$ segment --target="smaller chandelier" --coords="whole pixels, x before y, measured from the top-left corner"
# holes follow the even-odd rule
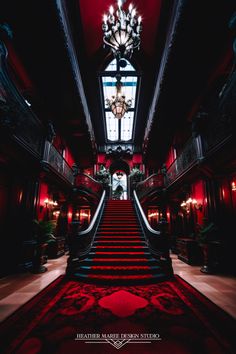
[[[123,175],[122,171],[117,171],[116,174],[118,179],[121,180],[121,179],[123,176]]]
[[[130,99],[126,101],[125,95],[122,92],[122,85],[120,76],[117,76],[116,89],[116,94],[114,95],[109,99],[107,97],[106,102],[106,104],[116,118],[121,119],[131,106],[132,104],[132,100]]]
[[[135,8],[130,3],[129,8],[127,14],[122,8],[122,0],[117,0],[118,8],[115,13],[113,6],[110,6],[109,13],[104,15],[103,20],[103,24],[102,28],[104,33],[103,42],[111,48],[113,53],[116,58],[128,57],[129,58],[131,57],[134,49],[140,47],[140,34],[142,30],[141,22],[142,22],[141,16],[137,17]]]

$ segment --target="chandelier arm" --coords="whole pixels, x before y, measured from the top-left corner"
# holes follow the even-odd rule
[[[120,44],[117,40],[115,35],[113,37],[116,42],[119,48]],[[120,35],[120,29],[119,29],[115,32],[113,33],[116,34],[118,31]],[[120,36],[121,38],[121,35]]]
[[[116,46],[115,46],[111,43],[106,41],[108,40],[105,39],[105,35],[103,38],[104,43],[116,50],[117,50]]]

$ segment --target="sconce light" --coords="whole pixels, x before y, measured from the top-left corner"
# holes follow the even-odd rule
[[[51,200],[47,198],[44,200],[44,203],[46,207],[51,206],[58,206],[58,202],[56,201]]]
[[[159,215],[159,213],[157,212],[150,212],[152,213],[148,214],[148,218],[152,219],[150,218],[154,217],[158,217]]]
[[[45,206],[47,207],[48,205],[49,199],[47,197],[44,201]]]
[[[188,213],[190,212],[190,210],[191,206],[195,208],[196,210],[200,210],[201,212],[202,208],[202,204],[197,202],[197,200],[190,197],[191,198],[189,198],[185,201],[182,202],[180,206],[184,210]]]
[[[232,191],[236,191],[236,183],[234,180],[231,184],[231,189]]]
[[[202,204],[197,202],[197,200],[196,199],[192,199],[192,205],[193,205],[195,209],[202,211]]]

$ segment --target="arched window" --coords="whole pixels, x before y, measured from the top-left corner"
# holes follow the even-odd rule
[[[113,59],[107,66],[101,77],[102,91],[102,98],[104,115],[106,131],[106,137],[107,141],[122,141],[127,142],[132,141],[133,135],[133,130],[136,111],[137,91],[138,86],[139,82],[139,77],[137,72],[134,67],[127,59],[122,59],[119,65],[116,59]],[[131,100],[131,106],[125,114],[123,118],[119,119],[116,118],[106,103],[106,99],[110,99],[111,97],[115,95],[116,89],[116,81],[117,83],[116,75],[118,71],[121,76],[122,92],[125,96],[126,100]]]

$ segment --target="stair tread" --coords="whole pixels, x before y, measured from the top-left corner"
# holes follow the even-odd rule
[[[82,266],[79,268],[84,269],[88,269],[93,270],[98,269],[105,270],[147,270],[156,269],[160,269],[160,267],[158,266],[148,266],[150,265],[143,266],[131,265],[133,266],[121,265],[110,266],[104,265],[94,265],[92,266]]]
[[[146,241],[138,240],[137,241],[131,240],[133,241],[129,240],[114,240],[110,239],[112,240],[95,240],[94,242],[95,244],[104,243],[110,244],[112,243],[127,244],[127,243],[132,244],[141,244],[139,243],[144,244],[145,242]]]
[[[97,238],[101,239],[99,238],[107,239],[105,238],[110,239],[125,239],[123,240],[127,239],[132,240],[138,239],[136,240],[143,239],[145,238],[140,235],[141,236],[129,236],[125,235],[119,236],[117,235],[113,236],[114,235],[109,236],[105,235],[103,236],[96,237],[97,240]]]
[[[142,249],[149,248],[142,245],[133,246],[129,245],[128,246],[124,245],[110,245],[112,246],[106,245],[96,245],[96,248],[103,249],[103,248],[107,249],[112,248],[120,249],[123,248],[121,249],[125,248],[123,249],[129,248],[138,249]]]
[[[93,259],[95,258],[89,259],[91,258],[87,258],[83,260],[86,262],[94,262],[96,259],[96,262],[101,262],[105,261],[106,262],[110,261],[119,262],[145,262],[143,261],[150,262],[157,262],[157,260],[153,258],[120,258],[99,258]]]
[[[89,276],[90,278],[107,279],[119,280],[123,279],[125,280],[132,279],[136,279],[138,280],[146,278],[157,278],[162,277],[165,275],[163,274],[147,274],[129,275],[123,275],[125,276],[119,275],[103,275],[90,273]],[[89,275],[81,273],[77,273],[78,276],[86,277]]]

